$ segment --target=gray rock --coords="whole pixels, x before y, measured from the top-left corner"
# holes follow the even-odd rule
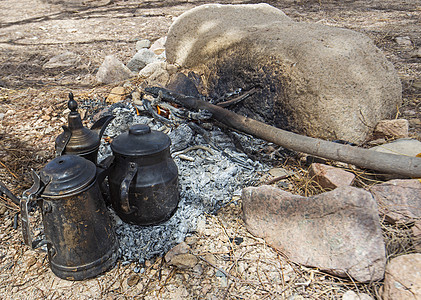
[[[364,141],[379,120],[390,118],[395,115],[397,106],[401,104],[401,83],[393,66],[366,35],[349,30],[317,24],[294,22],[281,11],[266,4],[246,5],[229,5],[210,4],[200,6],[186,12],[176,19],[170,28],[165,46],[168,62],[188,68],[206,76],[208,94],[215,98],[222,94],[240,88],[247,90],[257,86],[260,90],[242,102],[237,111],[282,128],[315,137],[326,139],[341,139],[357,143]]]
[[[106,84],[118,82],[125,80],[133,76],[132,72],[119,60],[115,56],[111,55],[110,56],[106,56],[103,63],[98,70],[96,77],[98,82]]]
[[[403,46],[412,46],[412,42],[410,37],[408,36],[399,36],[401,37],[396,37],[395,40],[398,45]]]
[[[364,293],[358,293],[358,294],[351,290],[349,290],[342,296],[342,300],[373,300],[373,298],[368,295]]]
[[[139,76],[143,78],[147,78],[149,84],[156,84],[166,86],[169,81],[171,73],[169,72],[173,72],[173,69],[165,62],[160,61],[156,61],[147,65],[139,72]]]
[[[134,72],[138,72],[142,69],[147,65],[151,63],[159,61],[158,57],[155,53],[148,49],[144,49],[142,48],[135,54],[127,64],[127,66],[130,70]]]
[[[49,69],[58,68],[68,67],[72,67],[76,66],[79,62],[80,61],[80,57],[76,54],[68,51],[68,52],[63,53],[55,56],[51,58],[48,62],[43,65],[43,68]]]
[[[383,120],[379,121],[374,130],[373,135],[375,139],[387,137],[388,138],[408,138],[409,124],[408,120],[404,119],[395,119],[393,120]]]
[[[136,50],[138,51],[144,48],[149,48],[151,44],[151,42],[149,40],[145,39],[141,40],[136,42]]]
[[[311,197],[302,197],[268,186],[244,188],[242,195],[244,220],[248,230],[255,235],[263,238],[271,245],[286,255],[291,261],[305,265],[315,267],[338,276],[350,276],[356,280],[362,282],[374,281],[382,279],[386,262],[384,241],[382,236],[376,203],[370,193],[364,190],[352,187],[340,187],[332,191]]]
[[[386,268],[382,298],[384,300],[396,300],[421,299],[421,253],[404,255],[392,259],[387,265]]]
[[[421,183],[416,179],[410,179],[406,180],[402,179],[398,179],[394,180],[391,180],[384,183],[374,185],[369,189],[378,204],[381,215],[385,216],[386,220],[391,223],[407,223],[419,218],[421,218]]]
[[[312,178],[324,189],[334,189],[341,186],[350,186],[355,178],[355,175],[342,169],[318,163],[312,163],[310,166],[309,173]]]
[[[417,140],[413,139],[406,138],[402,138],[389,143],[377,146],[370,148],[372,150],[387,153],[389,153],[415,157],[417,154],[421,153],[421,142]]]
[[[167,37],[161,37],[152,44],[149,49],[154,52],[154,53],[158,55],[162,54],[165,50],[165,45]]]

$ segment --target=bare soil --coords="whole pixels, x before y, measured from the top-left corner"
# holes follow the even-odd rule
[[[106,55],[113,54],[126,63],[136,51],[135,42],[141,39],[155,40],[165,35],[174,18],[195,6],[216,1],[113,0],[2,0],[0,7],[0,180],[19,196],[31,184],[30,169],[40,169],[53,155],[54,138],[61,132],[61,126],[67,121],[64,117],[68,92],[73,91],[77,98],[105,99],[114,85],[96,85],[95,73]],[[216,215],[208,216],[198,232],[187,240],[194,254],[202,258],[194,269],[181,270],[168,265],[160,258],[139,266],[144,273],[134,273],[135,264],[118,265],[110,271],[94,279],[78,282],[70,282],[56,278],[49,269],[45,253],[31,250],[22,243],[17,206],[2,196],[0,202],[0,298],[5,299],[144,299],[175,299],[182,298],[207,299],[340,299],[345,291],[352,290],[366,293],[379,300],[382,283],[359,284],[352,281],[333,277],[316,270],[294,265],[260,239],[249,235],[241,219],[241,204],[227,206]],[[394,65],[398,72],[403,86],[403,103],[398,116],[409,120],[411,136],[419,139],[421,135],[421,113],[419,109],[421,98],[421,60],[420,56],[421,38],[421,5],[417,0],[327,1],[321,0],[300,1],[284,0],[267,2],[283,10],[292,19],[303,22],[315,22],[352,29],[368,35]],[[389,258],[412,251],[409,229],[384,226]],[[42,67],[51,57],[69,50],[79,55],[81,61],[70,68],[46,69]],[[297,192],[306,195],[309,179],[305,170],[295,165],[285,167],[294,169],[299,176],[293,183]],[[395,37],[409,37],[411,44],[403,45],[396,42]],[[260,1],[218,1],[218,3],[256,3]]]

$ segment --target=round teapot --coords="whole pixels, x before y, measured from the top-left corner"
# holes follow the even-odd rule
[[[52,160],[42,169],[39,176],[33,171],[34,183],[31,189],[25,192],[21,204],[23,238],[26,244],[34,248],[43,244],[47,245],[49,263],[52,270],[58,277],[70,280],[80,280],[93,277],[105,271],[115,263],[118,257],[118,243],[111,220],[101,194],[98,183],[97,168],[92,162],[76,155],[63,155]],[[28,208],[28,202],[38,200],[38,204],[41,210],[45,239],[33,241],[29,227]]]
[[[170,138],[162,132],[151,130],[149,126],[141,124],[131,126],[129,131],[118,136],[110,144],[115,158],[109,170],[109,175],[108,179],[110,191],[110,201],[119,216],[124,222],[141,225],[153,225],[168,220],[176,210],[179,201],[178,180],[178,169],[170,154]]]

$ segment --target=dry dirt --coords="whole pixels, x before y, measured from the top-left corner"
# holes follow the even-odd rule
[[[94,74],[106,55],[114,54],[125,63],[134,54],[136,40],[147,38],[153,41],[165,35],[174,18],[190,8],[213,1],[189,1],[85,0],[1,0],[0,5],[0,115],[0,151],[0,179],[18,195],[31,184],[29,169],[40,169],[53,155],[54,138],[61,132],[67,93],[72,90],[78,98],[105,99],[112,87],[95,85]],[[182,270],[169,266],[160,259],[145,262],[143,273],[134,273],[135,264],[121,265],[94,279],[80,282],[71,282],[58,279],[49,270],[45,253],[28,249],[21,240],[19,221],[14,225],[18,208],[3,196],[0,200],[0,298],[5,299],[122,299],[128,298],[163,299],[191,298],[204,299],[341,299],[343,293],[350,289],[370,294],[374,298],[379,298],[381,283],[357,284],[352,281],[333,277],[315,270],[291,264],[262,240],[251,236],[246,230],[242,221],[240,206],[232,204],[213,216],[206,216],[206,222],[196,234],[188,239],[194,254],[204,258],[194,269]],[[328,1],[286,1],[267,1],[280,9],[293,19],[304,22],[315,22],[352,29],[367,34],[395,66],[403,83],[403,103],[399,116],[409,120],[412,137],[420,138],[421,118],[419,107],[421,96],[420,65],[421,29],[420,23],[421,5],[416,0]],[[385,228],[389,258],[411,250],[408,230],[400,228]],[[50,58],[66,51],[71,51],[80,55],[80,63],[69,68],[47,70],[42,67]],[[302,177],[293,182],[297,190],[305,194],[308,181],[305,170],[300,170]],[[399,45],[395,37],[410,37],[411,45]],[[219,1],[219,3],[256,3],[256,1]]]

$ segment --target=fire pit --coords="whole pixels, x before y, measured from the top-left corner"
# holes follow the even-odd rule
[[[179,171],[180,201],[175,214],[167,221],[155,226],[141,226],[124,223],[110,208],[111,213],[116,225],[116,230],[120,245],[120,254],[123,264],[136,261],[142,264],[145,260],[162,255],[175,245],[183,241],[188,234],[194,232],[200,218],[204,218],[204,214],[213,213],[230,202],[233,195],[239,195],[242,188],[247,185],[252,185],[256,180],[256,173],[269,167],[257,161],[251,160],[245,153],[238,151],[232,139],[220,129],[208,123],[202,126],[186,121],[181,124],[170,126],[148,115],[148,111],[130,104],[117,103],[107,108],[108,113],[115,117],[107,127],[99,151],[99,162],[112,154],[109,141],[127,130],[131,126],[135,124],[146,124],[153,130],[161,131],[168,134],[172,141],[171,152]],[[248,136],[235,133],[236,140],[248,144],[249,151],[252,147],[256,153],[267,145],[264,141],[252,138]],[[209,127],[208,131],[202,127]],[[85,101],[84,106],[89,105]]]

